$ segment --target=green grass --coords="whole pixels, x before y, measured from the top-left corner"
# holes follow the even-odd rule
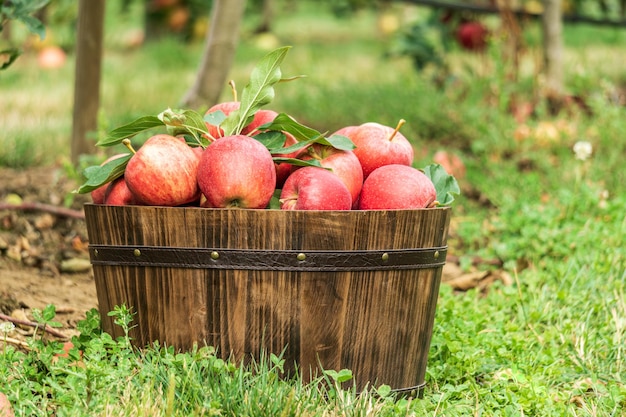
[[[550,116],[540,105],[535,116],[524,123],[530,134],[519,136],[520,124],[506,111],[513,96],[530,100],[537,81],[533,75],[536,50],[523,55],[524,69],[517,84],[506,79],[497,44],[483,59],[452,51],[453,76],[438,88],[430,75],[415,73],[408,58],[390,58],[384,54],[393,40],[375,35],[375,17],[368,13],[343,20],[308,4],[295,14],[277,16],[276,30],[280,43],[293,45],[282,67],[285,76],[304,74],[308,77],[277,86],[274,107],[323,132],[370,120],[393,125],[401,118],[408,120],[402,131],[413,142],[417,151],[416,166],[425,166],[438,149],[460,153],[467,167],[467,177],[460,182],[465,192],[455,201],[450,251],[465,261],[474,256],[502,261],[514,284],[497,282],[486,291],[453,292],[447,285],[441,288],[427,371],[427,385],[423,399],[395,398],[391,395],[361,395],[337,389],[330,376],[324,385],[278,378],[281,358],[272,357],[254,367],[240,367],[218,360],[208,347],[185,354],[155,348],[136,353],[124,338],[115,341],[97,331],[97,318],[90,312],[79,341],[84,357],[52,360],[57,345],[35,337],[27,354],[6,345],[0,356],[0,384],[20,415],[279,415],[610,416],[622,416],[626,407],[626,251],[621,240],[626,233],[623,156],[626,152],[626,109],[612,99],[623,92],[624,76],[619,50],[623,32],[584,26],[566,27],[566,83],[570,92],[585,97],[593,115],[576,110]],[[68,158],[72,93],[72,56],[64,69],[48,72],[37,69],[32,55],[26,55],[0,76],[2,128],[0,135],[0,165],[18,166],[57,163]],[[107,38],[102,95],[101,131],[176,105],[193,80],[200,44],[181,45],[170,39],[132,52],[122,47],[126,30],[132,30],[132,17],[122,25],[109,16],[109,24],[116,29]],[[241,90],[253,65],[265,53],[245,31],[231,75]],[[589,141],[594,149],[588,161],[576,160],[572,148],[577,141]],[[548,139],[538,132],[547,125],[557,128],[558,136]],[[493,204],[487,207],[474,197],[477,193]]]

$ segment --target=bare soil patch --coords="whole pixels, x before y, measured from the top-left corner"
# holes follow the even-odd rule
[[[76,195],[69,208],[65,204],[66,198],[78,184],[67,178],[62,169],[55,167],[41,167],[22,170],[0,168],[0,313],[19,319],[33,321],[32,309],[42,310],[49,304],[55,305],[57,312],[56,320],[64,325],[58,331],[68,336],[75,334],[76,323],[85,317],[87,311],[97,306],[96,290],[89,262],[87,247],[88,240],[84,219],[80,218],[83,204],[89,200],[90,196]],[[33,329],[18,326],[10,336],[21,340],[32,334]]]

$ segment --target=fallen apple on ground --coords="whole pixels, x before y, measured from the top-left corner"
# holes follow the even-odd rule
[[[459,44],[465,49],[471,51],[482,51],[486,48],[489,31],[482,23],[475,21],[469,21],[467,22],[462,22],[458,27],[456,33],[456,38]]]
[[[294,171],[286,180],[280,195],[280,208],[284,210],[350,210],[352,205],[352,198],[348,189],[339,177],[324,168],[314,167],[304,167]]]
[[[396,164],[383,166],[373,171],[364,182],[359,201],[359,209],[366,210],[409,209],[420,209],[430,207],[435,203],[437,196],[435,187],[431,180],[421,171],[412,167]]]
[[[267,148],[258,141],[246,135],[235,135],[222,138],[209,145],[203,153],[197,173],[197,182],[203,194],[206,198],[206,206],[217,208],[248,208],[257,209],[266,208],[274,192],[276,185],[276,170],[272,156]]]

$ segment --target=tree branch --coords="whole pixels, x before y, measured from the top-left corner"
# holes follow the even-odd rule
[[[29,326],[30,327],[41,328],[42,325],[39,323],[33,322],[17,319],[7,315],[0,313],[0,319],[11,322],[17,325]],[[44,324],[42,330],[56,337],[64,339],[70,339],[67,335],[57,331],[50,327]]]
[[[76,210],[42,203],[34,202],[27,202],[19,204],[0,203],[0,210],[19,210],[28,211],[33,210],[38,211],[42,211],[47,212],[59,216],[77,219],[84,219],[85,217],[83,211]]]

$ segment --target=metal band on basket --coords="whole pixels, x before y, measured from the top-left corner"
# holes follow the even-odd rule
[[[439,267],[445,265],[447,246],[428,248],[392,250],[340,251],[255,250],[239,249],[167,247],[158,246],[116,246],[91,244],[89,248],[92,265],[115,265],[205,269],[241,269],[264,270],[321,271],[340,271],[402,269],[422,269]]]

